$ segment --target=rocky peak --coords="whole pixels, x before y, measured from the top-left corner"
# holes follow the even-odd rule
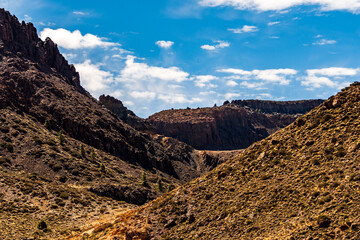
[[[32,23],[25,23],[23,20],[21,24],[18,19],[7,11],[3,9],[0,9],[0,55],[15,55],[22,58],[26,58],[38,63],[44,71],[50,71],[52,68],[65,77],[66,81],[70,84],[75,86],[80,92],[84,93],[86,92],[80,85],[79,75],[76,71],[73,65],[69,65],[67,61],[60,53],[55,43],[48,37],[44,42],[38,37],[36,28],[34,27]]]
[[[135,116],[135,115],[132,111],[127,109],[120,100],[108,95],[101,95],[99,98],[99,102],[101,103],[107,108],[115,114],[122,120],[126,120],[128,117],[129,116]]]

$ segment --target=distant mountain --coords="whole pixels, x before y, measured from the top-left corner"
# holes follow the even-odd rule
[[[148,125],[127,109],[122,112],[115,112],[123,104],[110,97],[101,97],[100,102],[95,99],[81,86],[79,76],[74,67],[67,62],[51,39],[41,40],[32,24],[19,21],[7,11],[0,9],[0,235],[0,239],[61,238],[75,231],[82,225],[104,213],[113,214],[115,208],[129,209],[142,204],[183,183],[199,176],[216,165],[216,158],[208,166],[207,156],[185,144],[173,139],[146,131]],[[41,220],[45,220],[48,226],[45,230],[37,228],[37,223]],[[112,110],[110,102],[115,102]]]
[[[271,134],[295,121],[297,117],[309,111],[323,102],[323,100],[309,100],[284,102],[253,100],[235,100],[220,107],[192,109],[168,110],[157,113],[149,117],[146,121],[154,126],[157,132],[166,136],[173,137],[190,145],[197,149],[204,150],[229,150],[245,148],[255,142],[263,139]]]
[[[138,239],[358,239],[360,232],[360,177],[360,170],[358,162],[360,155],[360,83],[356,82],[308,113],[298,118],[295,122],[265,139],[252,145],[234,158],[201,177],[186,184],[142,207],[117,217],[117,223],[111,225],[100,232],[91,235],[95,240],[98,236],[107,237],[120,237],[132,235]]]

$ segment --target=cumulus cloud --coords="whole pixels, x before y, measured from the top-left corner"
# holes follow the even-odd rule
[[[258,90],[262,90],[267,88],[264,87],[264,83],[260,82],[254,82],[256,83],[245,81],[244,81],[240,83],[240,85],[246,88]]]
[[[239,84],[233,80],[229,80],[226,82],[226,86],[233,87],[237,86]]]
[[[275,83],[282,85],[287,85],[291,82],[290,81],[287,77],[292,76],[297,74],[297,71],[293,69],[276,69],[258,70],[246,71],[241,69],[237,69],[230,68],[226,69],[223,69],[217,70],[218,72],[235,74],[238,79],[250,80],[251,79],[262,80],[266,82]]]
[[[92,64],[90,60],[86,60],[85,62],[79,64],[75,64],[75,69],[79,72],[81,81],[81,84],[87,89],[94,92],[101,90],[107,89],[112,82],[114,82],[114,77],[112,73],[105,71],[101,70],[99,65]]]
[[[40,34],[40,39],[44,40],[49,37],[57,44],[62,47],[66,49],[79,49],[92,48],[99,47],[106,48],[114,46],[119,46],[120,44],[112,42],[108,42],[105,38],[102,38],[92,34],[88,34],[82,35],[80,31],[76,30],[72,32],[62,28],[56,29],[45,28]]]
[[[121,71],[121,75],[119,79],[123,81],[137,81],[141,80],[142,81],[158,79],[158,80],[174,82],[182,82],[189,79],[189,73],[183,71],[177,67],[172,67],[166,68],[160,67],[150,66],[145,63],[139,63],[135,62],[135,56],[128,55],[125,64],[126,64],[125,68]]]
[[[151,100],[155,99],[156,95],[156,93],[155,92],[147,91],[134,91],[130,92],[130,94],[133,98],[140,99],[138,98],[143,99]]]
[[[313,69],[307,70],[307,76],[302,78],[301,85],[306,86],[310,89],[318,88],[326,86],[327,87],[340,89],[350,84],[350,82],[346,81],[341,81],[346,77],[357,76],[360,72],[360,68],[346,68],[330,67],[332,68]]]
[[[174,42],[170,41],[159,40],[159,42],[158,40],[155,44],[159,46],[160,48],[167,49],[171,48],[173,46]]]
[[[337,42],[334,40],[321,39],[313,43],[311,44],[313,45],[325,45],[334,44]]]
[[[193,104],[191,103],[201,102],[202,100],[203,99],[192,97],[194,98],[188,98],[186,95],[179,93],[175,94],[160,94],[158,98],[161,100],[163,100],[165,102],[173,104],[182,104],[186,103]]]
[[[211,83],[211,81],[218,79],[216,76],[210,75],[200,75],[192,78],[193,79],[195,80],[195,86],[202,88],[214,88],[218,86],[216,85]]]
[[[239,93],[228,93],[224,94],[224,99],[229,100],[235,100],[235,98],[237,98],[241,96],[241,94]]]
[[[226,48],[230,46],[230,43],[225,41],[220,41],[220,40],[218,41],[214,41],[219,44],[213,45],[202,45],[201,48],[205,50],[212,51],[219,49]]]
[[[230,31],[234,33],[239,34],[246,33],[257,32],[259,29],[255,26],[244,25],[242,28],[228,28],[228,31]]]
[[[214,7],[229,6],[241,10],[246,10],[269,11],[279,11],[287,9],[295,6],[304,5],[313,5],[320,6],[320,10],[325,11],[343,10],[355,13],[360,13],[360,0],[349,0],[345,1],[333,0],[288,0],[284,1],[280,0],[200,0],[199,4],[203,6]]]

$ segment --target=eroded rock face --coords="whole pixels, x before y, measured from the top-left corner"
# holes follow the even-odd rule
[[[85,93],[85,90],[80,85],[79,75],[76,71],[73,65],[69,65],[65,58],[60,53],[56,45],[52,40],[48,38],[44,41],[43,41],[38,37],[36,29],[31,22],[27,24],[23,21],[21,24],[16,17],[11,15],[11,14],[3,9],[0,9],[0,52],[6,55],[15,54],[21,58],[29,58],[37,62],[41,65],[45,65],[50,68],[54,68],[57,72],[66,77],[66,81],[76,87],[81,92]],[[46,70],[50,72],[50,69]],[[38,66],[43,67],[45,66]]]
[[[230,105],[234,105],[238,107],[245,107],[265,113],[269,113],[290,114],[304,114],[323,103],[325,101],[320,99],[313,100],[290,101],[275,101],[253,100],[233,100]]]
[[[299,114],[308,109],[316,103],[320,104],[321,100],[310,101],[305,108],[305,100],[300,106],[299,111],[296,111],[296,105],[290,104],[291,108],[285,104],[280,104],[264,105],[263,108],[270,111],[271,107],[276,112],[268,113],[263,113],[258,107],[256,111],[247,107],[240,107],[232,105],[227,105],[220,107],[197,109],[169,110],[160,112],[149,117],[147,121],[153,125],[160,134],[175,138],[188,144],[199,150],[229,150],[245,148],[249,146],[253,143],[267,137],[271,134],[295,121]],[[284,114],[280,112],[294,112],[297,114]],[[261,106],[260,101],[257,105]]]

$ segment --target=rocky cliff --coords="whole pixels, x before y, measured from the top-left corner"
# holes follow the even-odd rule
[[[229,104],[234,106],[241,107],[245,107],[253,110],[258,111],[265,113],[269,113],[290,114],[304,114],[323,103],[325,101],[320,99],[316,99],[315,100],[311,100],[289,101],[275,101],[253,100],[234,100]]]
[[[302,113],[309,110],[322,102],[322,100],[308,100],[310,101],[288,102],[249,101],[250,105],[245,101],[238,105],[234,104],[229,104],[219,107],[196,109],[166,110],[151,116],[146,120],[156,128],[158,133],[175,138],[201,150],[207,149],[210,150],[228,150],[245,148],[293,122]],[[271,110],[271,114],[265,112]],[[258,110],[264,110],[264,112]]]

